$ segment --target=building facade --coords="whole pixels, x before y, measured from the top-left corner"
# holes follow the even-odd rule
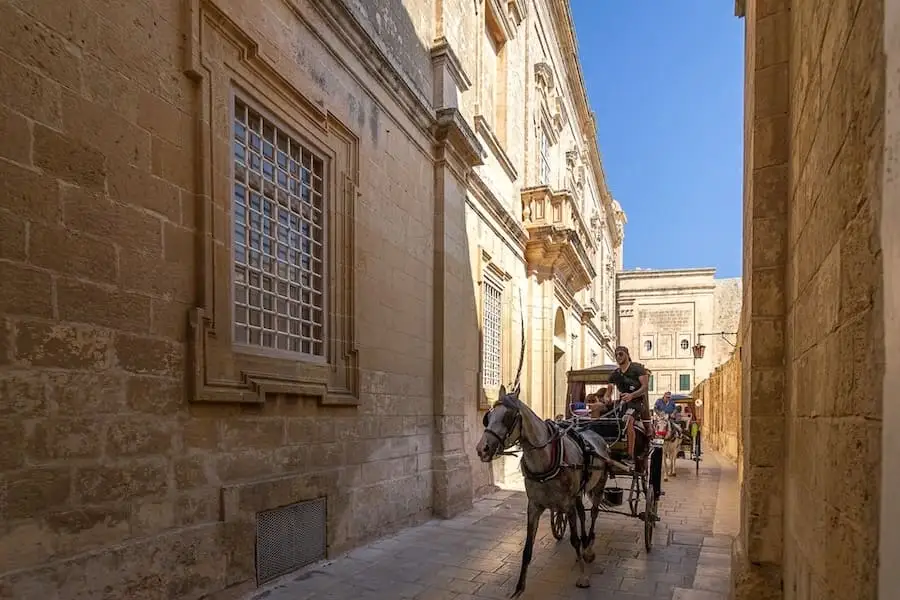
[[[666,393],[689,393],[697,383],[707,378],[712,371],[730,357],[736,346],[741,304],[741,282],[739,278],[715,279],[715,270],[711,268],[696,269],[620,271],[617,276],[618,328],[620,342],[629,348],[633,358],[651,370],[650,385],[651,396]],[[705,346],[703,356],[695,358],[693,348],[697,343]]]
[[[523,397],[548,417],[567,369],[608,361],[614,344],[615,269],[620,268],[624,214],[606,189],[594,124],[583,86],[567,2],[502,0],[424,2],[325,0],[137,0],[130,3],[1,1],[0,10],[0,279],[0,426],[5,444],[0,456],[0,598],[131,597],[181,599],[252,588],[288,567],[344,550],[409,523],[458,513],[500,476],[473,458],[482,412],[516,373],[524,328]],[[292,556],[278,537],[288,522],[311,532]]]

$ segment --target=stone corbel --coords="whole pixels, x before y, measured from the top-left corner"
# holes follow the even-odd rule
[[[519,26],[525,18],[526,14],[526,4],[524,0],[507,0],[507,9],[509,18],[516,28]]]
[[[436,40],[431,50],[431,56],[433,72],[433,101],[436,109],[459,107],[461,94],[471,89],[472,82],[465,71],[459,58],[446,38],[441,37]]]
[[[448,107],[437,110],[433,134],[435,140],[451,150],[462,161],[464,168],[471,168],[483,164],[485,153],[476,136],[457,108]]]
[[[568,121],[568,115],[563,96],[561,95],[557,95],[554,100],[554,124],[558,131],[561,131]]]
[[[502,36],[502,43],[514,39],[518,23],[512,19],[512,14],[507,6],[505,11],[503,5],[505,0],[486,0],[488,7],[498,23],[501,31],[497,32]]]

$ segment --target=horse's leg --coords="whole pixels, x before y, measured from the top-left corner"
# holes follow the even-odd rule
[[[601,476],[600,482],[590,491],[591,507],[591,517],[590,528],[587,534],[587,541],[584,545],[583,555],[585,562],[592,563],[595,559],[595,554],[593,547],[595,540],[595,529],[596,521],[600,512],[600,508],[607,479],[607,473],[604,471]]]
[[[568,517],[570,529],[570,541],[576,553],[576,560],[579,566],[580,574],[576,581],[576,586],[580,588],[585,588],[590,586],[590,581],[586,571],[585,562],[581,550],[581,541],[577,531],[577,525],[578,519],[576,513],[578,509],[574,505],[570,509]]]
[[[527,572],[528,567],[532,557],[533,548],[540,518],[544,510],[529,500],[527,510],[527,530],[525,544],[523,549],[522,560],[519,578],[514,592],[510,598],[517,598],[524,592]],[[570,527],[574,527],[572,519],[570,517]]]
[[[582,494],[579,494],[576,498],[576,506],[580,527],[580,537],[582,548],[586,547],[588,542],[586,525],[585,520],[585,508]]]

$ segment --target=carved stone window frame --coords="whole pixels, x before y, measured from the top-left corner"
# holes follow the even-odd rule
[[[481,247],[479,255],[477,287],[478,295],[478,307],[479,327],[484,321],[484,284],[488,282],[502,290],[501,303],[501,350],[500,379],[502,384],[508,380],[512,367],[511,359],[509,351],[512,339],[511,333],[512,314],[511,291],[509,283],[513,276],[494,261],[491,256],[485,249]],[[482,332],[479,336],[479,361],[478,384],[482,392],[479,396],[479,410],[488,410],[498,398],[499,386],[495,388],[486,388],[483,382],[484,338]]]
[[[197,262],[199,301],[190,316],[191,336],[192,402],[241,403],[264,404],[268,393],[314,397],[324,405],[359,405],[359,370],[355,313],[355,208],[359,178],[359,139],[332,114],[308,98],[259,53],[257,43],[210,0],[191,0],[188,4],[189,33],[185,56],[185,73],[196,81],[199,89],[198,170],[196,197],[198,241]],[[324,360],[308,359],[299,354],[235,345],[233,341],[233,270],[232,173],[233,103],[235,93],[298,137],[301,142],[315,148],[325,162],[326,250],[326,351]]]

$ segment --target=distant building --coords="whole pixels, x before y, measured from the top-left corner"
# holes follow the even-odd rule
[[[736,342],[741,303],[741,278],[715,279],[715,268],[664,270],[637,270],[620,272],[617,277],[618,337],[621,343],[629,348],[633,359],[651,369],[650,396],[670,391],[676,393],[690,391],[696,383],[704,379],[733,352]],[[692,349],[697,342],[705,346],[704,357],[695,359]]]

